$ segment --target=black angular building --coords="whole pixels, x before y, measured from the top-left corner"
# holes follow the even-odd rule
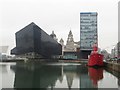
[[[25,27],[19,31],[15,33],[16,39],[16,47],[11,50],[11,54],[13,54],[32,58],[50,58],[57,55],[61,55],[62,53],[62,46],[55,40],[49,35],[45,32],[39,27],[34,23],[32,21],[32,23]]]

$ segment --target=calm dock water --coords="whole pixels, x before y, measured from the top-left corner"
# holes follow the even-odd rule
[[[0,71],[1,78],[0,76],[1,84],[1,88],[47,88],[45,89],[50,88],[50,89],[57,88],[69,88],[67,89],[76,88],[96,88],[94,89],[101,88],[116,88],[120,89],[120,78],[115,76],[107,71],[103,68],[100,68],[98,69],[86,67],[85,65],[81,65],[80,63],[62,63],[64,62],[58,63],[44,63],[44,64],[36,62],[30,62],[26,63],[22,62],[18,62],[16,63],[0,63]]]

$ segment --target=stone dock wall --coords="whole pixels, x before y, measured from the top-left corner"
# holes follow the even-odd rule
[[[104,62],[106,68],[108,68],[115,71],[120,72],[120,63],[112,62]]]

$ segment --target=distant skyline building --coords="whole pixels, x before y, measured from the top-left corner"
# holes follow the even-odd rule
[[[6,60],[7,59],[7,55],[8,47],[10,46],[0,46],[0,60],[1,62],[4,58]]]
[[[0,46],[0,53],[7,53],[8,47],[10,46]]]
[[[97,14],[98,16],[97,12],[81,12],[80,15],[80,49],[82,58],[87,58],[91,51],[94,44],[98,44],[98,40],[97,29]]]

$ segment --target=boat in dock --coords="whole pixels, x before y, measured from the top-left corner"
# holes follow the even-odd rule
[[[97,44],[94,44],[93,46],[93,50],[90,55],[88,59],[88,66],[97,67],[99,67],[104,66],[103,59],[104,57],[105,56],[99,53],[98,52],[98,48]]]

